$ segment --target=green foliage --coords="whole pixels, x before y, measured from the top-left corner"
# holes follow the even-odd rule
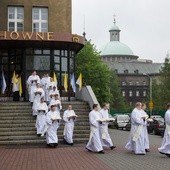
[[[165,110],[165,108],[166,104],[170,102],[170,60],[169,58],[165,58],[164,66],[162,68],[160,72],[160,82],[158,82],[154,81],[153,84],[153,95],[154,109],[161,110]]]
[[[88,85],[92,85],[91,86],[100,104],[105,103],[103,102],[108,102],[111,104],[111,108],[118,109],[124,109],[125,107],[124,101],[120,92],[120,91],[117,78],[113,71],[111,71],[107,65],[101,61],[100,55],[93,44],[92,45],[90,41],[87,41],[83,49],[76,55],[76,76],[78,76],[81,72],[83,76],[83,80],[84,84]]]

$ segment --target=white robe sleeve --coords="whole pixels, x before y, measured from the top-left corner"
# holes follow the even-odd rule
[[[138,111],[133,111],[131,117],[132,115],[132,118],[135,124],[140,125],[145,125],[145,123],[141,117],[140,111],[136,112]]]
[[[96,127],[98,127],[98,123],[96,119],[96,117],[93,111],[91,113],[90,111],[89,118],[90,124]]]
[[[165,123],[170,126],[170,111],[168,110],[165,114]]]
[[[30,87],[31,83],[31,76],[29,76],[27,82],[27,83]]]
[[[51,119],[50,112],[48,112],[46,117],[46,121],[48,125],[52,125],[52,120]]]
[[[66,111],[68,110],[64,111],[63,118],[64,121],[66,122],[70,121],[68,119],[68,111]]]
[[[37,83],[40,83],[40,78],[37,74]]]

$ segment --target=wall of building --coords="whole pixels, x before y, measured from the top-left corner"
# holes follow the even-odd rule
[[[6,31],[7,29],[7,23],[8,7],[9,5],[24,6],[24,31],[27,31],[32,32],[32,7],[37,7],[39,6],[44,7],[48,7],[48,16],[49,14],[48,23],[48,31],[51,32],[71,33],[71,0],[1,0],[0,3],[0,27],[0,31]]]

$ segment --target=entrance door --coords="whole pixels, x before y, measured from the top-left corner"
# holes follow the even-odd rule
[[[14,49],[10,50],[0,50],[0,68],[1,74],[3,70],[7,86],[4,94],[0,93],[0,96],[7,97],[12,97],[12,78],[14,70],[15,70],[16,73],[20,75],[22,74],[22,57],[23,59],[22,50],[20,49]]]

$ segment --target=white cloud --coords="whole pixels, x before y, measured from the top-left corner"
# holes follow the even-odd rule
[[[170,1],[166,0],[160,1],[162,0],[72,0],[72,9],[73,19],[72,25],[73,29],[72,33],[83,34],[83,17],[85,14],[85,28],[87,36],[87,39],[91,39],[94,44],[99,48],[105,44],[109,41],[109,34],[108,29],[112,26],[113,22],[113,14],[117,14],[116,15],[117,26],[121,29],[121,34],[120,41],[127,45],[133,50],[134,54],[139,56],[140,58],[144,58],[151,59],[155,62],[163,62],[167,52],[170,48],[170,22],[169,18],[170,14]]]

